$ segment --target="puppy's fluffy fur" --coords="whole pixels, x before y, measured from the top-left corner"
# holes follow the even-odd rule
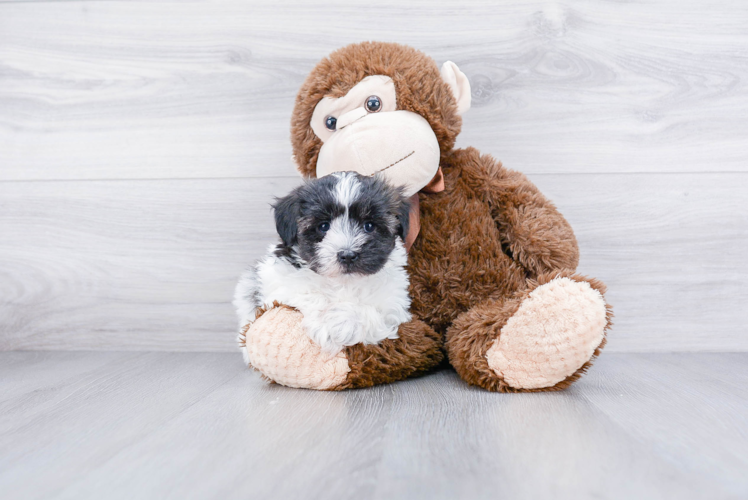
[[[294,307],[303,314],[303,325],[310,336],[324,350],[331,353],[339,352],[343,347],[360,343],[373,344],[387,338],[396,338],[399,324],[410,321],[409,279],[405,269],[407,261],[403,240],[408,230],[409,205],[401,191],[390,186],[381,178],[364,176],[346,171],[308,182],[274,204],[276,227],[282,242],[269,248],[268,254],[251,269],[242,275],[236,289],[234,301],[241,328],[254,319],[256,308],[278,302]]]

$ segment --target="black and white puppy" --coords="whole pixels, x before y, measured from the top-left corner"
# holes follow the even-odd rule
[[[409,281],[405,268],[408,259],[402,242],[408,233],[409,203],[400,190],[390,186],[382,178],[362,176],[354,172],[341,172],[310,181],[297,188],[274,205],[276,228],[283,242],[269,248],[269,253],[251,269],[242,275],[236,289],[234,302],[240,321],[240,329],[254,318],[256,308],[278,302],[294,307],[303,314],[303,325],[313,341],[330,353],[339,352],[343,347],[360,343],[373,344],[387,338],[397,338],[398,325],[410,320],[408,287]]]

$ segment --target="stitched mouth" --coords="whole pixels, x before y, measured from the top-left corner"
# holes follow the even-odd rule
[[[415,153],[415,150],[405,156],[396,161],[389,165],[377,171],[370,175],[372,176],[380,172],[382,172],[390,168],[403,161],[411,156]]]

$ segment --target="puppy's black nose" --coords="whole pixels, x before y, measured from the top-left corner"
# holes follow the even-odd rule
[[[359,258],[359,253],[349,250],[343,250],[345,251],[340,251],[337,255],[339,262],[346,265],[350,265]]]

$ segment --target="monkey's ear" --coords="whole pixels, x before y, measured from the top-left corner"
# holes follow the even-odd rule
[[[298,220],[301,214],[301,209],[300,198],[295,190],[285,197],[276,200],[276,202],[273,206],[276,226],[276,229],[283,242],[287,246],[292,246],[296,244],[298,240]]]
[[[471,104],[471,92],[469,80],[463,72],[461,72],[457,65],[451,61],[447,61],[442,66],[440,71],[442,78],[449,86],[457,103],[457,111],[460,116],[468,110]]]

